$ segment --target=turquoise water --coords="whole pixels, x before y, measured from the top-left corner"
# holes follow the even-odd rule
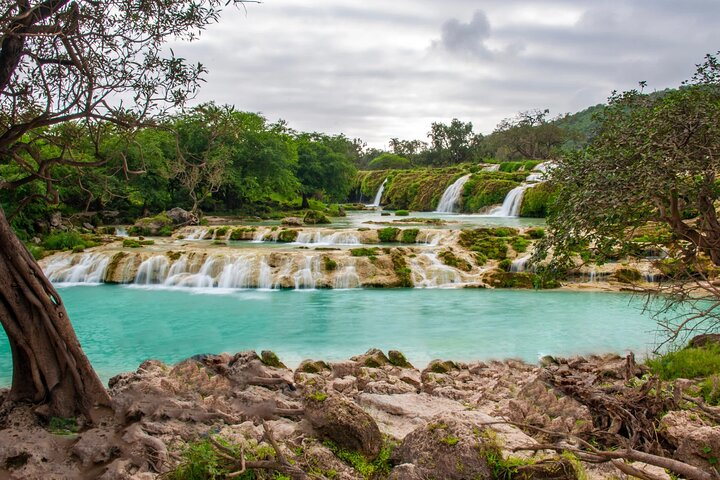
[[[146,289],[121,286],[102,285],[61,288],[60,292],[85,351],[103,380],[123,371],[134,370],[144,360],[153,358],[172,363],[199,353],[271,349],[291,366],[306,358],[341,360],[373,347],[402,350],[412,362],[421,366],[435,358],[462,360],[518,358],[533,362],[545,354],[562,355],[634,351],[641,356],[651,350],[655,340],[655,324],[641,309],[644,300],[629,295],[600,292],[575,292],[419,289],[280,291],[203,291]],[[11,377],[11,359],[7,338],[0,332],[0,385],[8,385]]]

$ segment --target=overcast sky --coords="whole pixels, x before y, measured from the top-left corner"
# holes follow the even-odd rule
[[[390,137],[425,140],[432,121],[446,122],[455,117],[473,123],[476,132],[490,133],[499,121],[522,110],[548,107],[553,115],[574,112],[604,101],[613,89],[633,89],[641,79],[648,81],[650,90],[672,87],[690,76],[705,54],[720,51],[720,0],[431,0],[263,0],[263,4],[225,10],[219,23],[210,27],[197,42],[174,49],[189,60],[202,62],[211,70],[196,102],[209,101],[232,104],[242,110],[260,112],[272,121],[282,118],[297,130],[344,134],[364,139],[370,146],[385,147]]]

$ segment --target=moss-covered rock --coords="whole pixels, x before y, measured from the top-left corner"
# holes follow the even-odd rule
[[[472,269],[472,265],[465,260],[457,256],[450,250],[446,250],[439,253],[438,255],[445,265],[453,267],[463,271],[468,272]]]
[[[628,268],[618,268],[614,273],[615,278],[618,282],[630,284],[639,282],[642,278],[641,273],[637,269],[626,267]]]
[[[320,373],[324,371],[330,371],[331,369],[330,365],[323,361],[319,360],[311,360],[303,360],[298,367],[297,371],[312,374],[316,374]]]
[[[155,216],[143,218],[136,221],[135,224],[128,229],[128,234],[135,236],[168,236],[172,235],[174,223],[172,219],[164,212]]]
[[[402,352],[395,350],[390,350],[388,353],[388,359],[390,364],[397,367],[402,368],[414,368],[412,364],[408,361]]]
[[[463,195],[462,211],[469,213],[478,212],[492,205],[501,204],[509,192],[521,183],[508,179],[503,179],[489,178],[479,175],[473,175],[464,186]]]
[[[297,230],[285,229],[278,232],[277,239],[278,242],[283,242],[288,243],[296,241],[299,233]]]
[[[327,224],[331,223],[327,216],[326,216],[321,212],[314,210],[308,210],[305,215],[303,219],[304,223],[309,225],[318,224]]]
[[[541,183],[533,187],[526,189],[523,198],[522,205],[519,213],[521,217],[532,217],[539,218],[548,216],[553,201],[556,195],[556,190],[547,183]]]
[[[398,236],[400,232],[400,228],[390,227],[379,229],[378,228],[377,233],[379,242],[384,243],[396,242],[398,240]]]
[[[406,229],[402,230],[401,241],[403,243],[415,243],[418,235],[419,233],[419,229],[415,228],[411,229]]]
[[[278,368],[288,368],[280,360],[276,353],[268,350],[265,350],[261,352],[260,358],[263,364],[271,367]]]
[[[230,240],[236,241],[247,240],[254,240],[254,235],[257,230],[255,227],[240,227],[232,230],[230,234]]]
[[[414,287],[414,283],[412,279],[412,272],[407,263],[403,253],[399,250],[393,250],[391,257],[393,265],[393,269],[397,277],[397,282],[396,286],[401,287],[406,287],[410,288]]]

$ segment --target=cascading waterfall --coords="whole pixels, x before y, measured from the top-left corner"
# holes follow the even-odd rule
[[[524,256],[516,259],[512,261],[510,268],[510,272],[517,273],[521,272],[525,272],[527,268],[527,264],[530,258],[529,254],[528,256]]]
[[[495,172],[499,171],[500,167],[500,164],[491,164],[483,167],[482,171],[485,172]]]
[[[295,289],[315,289],[318,277],[322,275],[320,271],[320,256],[306,256],[304,259],[304,266],[294,275],[295,285]]]
[[[342,269],[336,276],[333,284],[333,288],[338,289],[345,289],[358,288],[360,285],[360,279],[357,273],[355,265],[345,265]]]
[[[425,231],[421,231],[416,238],[416,243],[418,244],[430,246],[438,246],[445,235],[443,231],[436,231],[429,230]]]
[[[115,236],[122,237],[127,237],[129,236],[127,231],[125,227],[123,226],[118,226],[116,227],[115,228]]]
[[[337,232],[328,234],[319,231],[315,232],[309,232],[303,231],[299,233],[295,244],[308,245],[308,244],[321,245],[360,245],[361,243],[357,236],[350,232]]]
[[[441,198],[436,209],[436,213],[454,213],[456,207],[460,198],[464,184],[469,180],[471,174],[463,176],[458,179],[446,189]]]
[[[522,201],[525,191],[529,186],[527,185],[521,185],[511,190],[506,196],[501,207],[499,207],[493,210],[490,215],[500,217],[518,217],[522,203]]]
[[[458,286],[457,285],[462,283],[462,278],[458,270],[443,264],[435,253],[423,253],[410,260],[412,268],[413,281],[416,287],[429,288]]]
[[[194,228],[189,231],[185,236],[186,241],[187,240],[202,240],[205,236],[207,234],[208,230],[207,228],[197,227],[199,228]]]
[[[167,276],[169,268],[169,261],[167,257],[163,255],[156,255],[142,262],[139,267],[135,278],[134,283],[138,285],[151,285],[163,283]]]
[[[376,194],[373,202],[370,206],[375,207],[379,207],[385,187],[386,184],[388,179],[386,177],[382,183],[379,188]]]
[[[81,283],[88,284],[100,284],[104,279],[106,271],[110,261],[110,257],[99,254],[87,254],[79,256],[62,256],[51,261],[45,268],[45,274],[51,282],[69,284]]]

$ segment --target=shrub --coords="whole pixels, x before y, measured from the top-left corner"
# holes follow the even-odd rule
[[[510,259],[503,259],[503,260],[499,262],[498,267],[502,270],[508,272],[509,272],[511,268],[512,262]]]
[[[406,229],[402,231],[402,235],[401,239],[402,243],[415,243],[418,235],[419,233],[419,229],[414,228],[416,229]]]
[[[397,286],[410,288],[414,287],[414,283],[412,279],[412,271],[407,265],[405,258],[400,252],[396,251],[391,254],[394,271],[398,278]]]
[[[85,240],[79,232],[75,231],[70,231],[66,232],[56,232],[49,235],[44,239],[43,244],[44,248],[50,250],[71,250],[77,247],[85,248],[87,246]]]
[[[523,253],[527,250],[527,246],[528,246],[530,242],[526,239],[520,236],[519,236],[512,238],[511,244],[514,250],[518,253]]]
[[[398,235],[400,232],[400,228],[390,227],[385,228],[377,230],[378,240],[382,243],[396,242]]]
[[[396,210],[395,213],[396,216],[409,216],[409,211],[407,210]]]
[[[465,185],[463,189],[463,211],[468,212],[476,212],[492,205],[501,204],[507,195],[509,191],[518,186],[518,182],[506,179],[499,179],[476,176],[473,176]]]
[[[641,280],[642,276],[639,271],[633,268],[620,268],[616,270],[614,275],[617,281],[623,283],[635,283]]]
[[[667,353],[661,356],[647,360],[647,364],[650,368],[653,374],[657,375],[663,380],[673,380],[679,378],[686,378],[690,379],[700,377],[704,377],[720,373],[720,345],[710,344],[701,348],[687,348]]]
[[[525,233],[532,239],[540,239],[545,237],[545,230],[542,228],[530,228],[532,229],[528,229]]]
[[[439,253],[439,256],[442,260],[445,265],[453,267],[467,272],[473,268],[470,263],[463,259],[456,256],[453,252],[448,250],[443,252]]]
[[[519,215],[522,217],[534,217],[538,218],[548,216],[553,201],[554,201],[557,192],[547,183],[542,183],[530,188],[526,189],[524,195]]]

